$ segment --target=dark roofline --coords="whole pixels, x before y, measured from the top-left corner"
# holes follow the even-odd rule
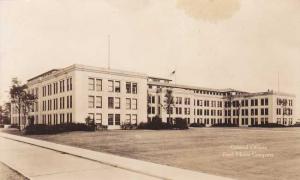
[[[164,80],[169,81],[173,81],[171,79],[163,78],[151,76],[148,76],[148,80],[150,78],[151,79]]]
[[[51,73],[55,71],[59,71],[61,69],[53,69],[51,70],[50,70],[46,72],[36,76],[26,81],[28,81],[29,82],[33,80],[43,76]]]

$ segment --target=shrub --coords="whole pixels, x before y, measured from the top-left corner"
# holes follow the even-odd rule
[[[221,124],[214,124],[210,127],[239,127],[239,125],[235,124],[231,124],[223,123]]]
[[[175,118],[175,122],[173,126],[173,128],[180,129],[188,129],[188,124],[186,119],[179,118]]]
[[[189,127],[206,127],[206,125],[202,123],[197,124],[199,123],[193,123],[189,125],[191,126]]]
[[[17,124],[11,124],[10,128],[15,128],[19,129],[19,125]]]
[[[124,130],[128,130],[137,129],[137,125],[128,123],[123,123],[125,124],[121,124],[121,129]]]
[[[300,123],[297,123],[292,126],[294,127],[300,127]]]
[[[4,128],[4,124],[0,124],[0,128]]]
[[[248,127],[257,127],[272,128],[283,128],[288,126],[286,126],[281,124],[273,123],[267,123],[269,124],[264,124],[252,125]]]
[[[108,128],[108,126],[106,125],[98,124],[94,125],[96,126],[96,130],[107,130]]]
[[[33,124],[25,127],[24,132],[24,133],[29,135],[40,134],[55,134],[64,132],[77,131],[95,131],[95,126],[91,126],[81,123],[76,123],[78,124],[72,123],[68,123],[70,124],[63,124],[51,125],[37,124]]]

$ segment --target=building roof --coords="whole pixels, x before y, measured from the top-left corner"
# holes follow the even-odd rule
[[[26,81],[28,81],[28,82],[41,77],[47,76],[51,74],[60,70],[61,69],[54,69],[50,70],[46,72],[36,76]]]

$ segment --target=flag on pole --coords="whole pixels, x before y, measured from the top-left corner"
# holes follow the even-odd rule
[[[172,71],[171,75],[173,75],[177,72],[175,71],[176,70]]]

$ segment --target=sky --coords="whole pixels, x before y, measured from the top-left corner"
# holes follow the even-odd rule
[[[176,69],[176,82],[180,84],[214,88],[232,88],[250,92],[265,91],[269,89],[277,91],[279,86],[279,91],[295,94],[297,98],[296,106],[300,105],[300,79],[299,75],[300,55],[300,0],[294,0],[167,0],[161,1],[153,0],[9,0],[0,0],[0,103],[7,101],[11,78],[16,77],[24,82],[32,77],[54,68],[62,68],[75,63],[103,67],[107,67],[108,51],[108,34],[111,38],[110,54],[111,68],[140,72],[155,76],[170,78],[170,73]]]

